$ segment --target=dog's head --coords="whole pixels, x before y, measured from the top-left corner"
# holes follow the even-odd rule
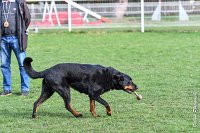
[[[132,78],[128,75],[118,71],[113,68],[109,68],[109,69],[111,72],[113,85],[116,90],[123,90],[129,93],[131,93],[136,90],[138,89],[137,85],[133,83]]]

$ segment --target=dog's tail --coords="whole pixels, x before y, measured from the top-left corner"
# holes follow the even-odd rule
[[[35,79],[40,78],[44,78],[45,76],[46,70],[39,72],[35,71],[32,67],[31,62],[34,60],[30,57],[26,57],[23,62],[24,68],[26,72],[31,78]]]

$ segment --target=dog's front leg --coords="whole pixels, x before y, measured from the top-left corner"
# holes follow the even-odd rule
[[[98,96],[94,98],[96,99],[95,100],[100,103],[104,106],[105,106],[106,110],[108,116],[111,116],[112,112],[110,107],[108,103],[103,99],[99,96]]]
[[[93,117],[98,117],[100,116],[96,114],[95,107],[95,100],[91,98],[90,99],[90,111]]]

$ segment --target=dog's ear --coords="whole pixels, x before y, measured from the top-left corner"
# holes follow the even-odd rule
[[[115,69],[111,67],[107,67],[106,69],[107,73],[109,73],[110,75],[114,75],[113,74],[115,70]]]
[[[113,79],[115,79],[119,81],[123,81],[124,79],[124,77],[122,75],[118,74],[114,74],[112,75]]]
[[[107,72],[109,72],[112,76],[112,78],[118,81],[123,81],[124,79],[124,77],[120,74],[121,73],[112,67],[107,67]]]

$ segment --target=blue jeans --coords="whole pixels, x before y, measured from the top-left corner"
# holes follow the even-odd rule
[[[30,81],[29,77],[25,71],[23,65],[23,60],[24,60],[26,56],[26,52],[22,52],[20,49],[18,42],[18,38],[15,36],[3,36],[1,42],[1,47],[0,51],[1,59],[1,69],[3,76],[3,87],[4,91],[10,90],[11,91],[12,91],[12,87],[11,70],[10,66],[11,62],[11,54],[12,50],[13,50],[18,62],[20,74],[21,82],[21,92],[28,91],[29,91],[29,87]]]

